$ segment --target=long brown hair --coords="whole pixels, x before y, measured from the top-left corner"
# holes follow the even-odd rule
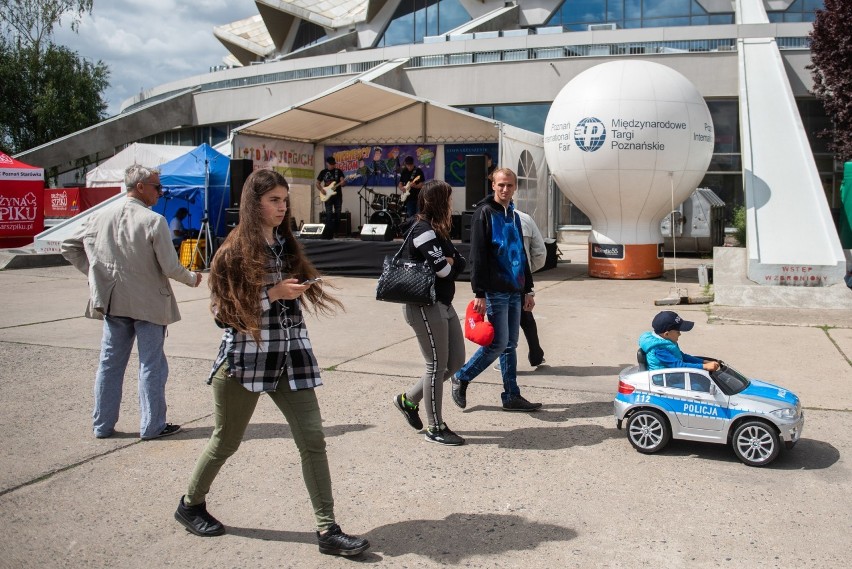
[[[420,211],[417,215],[417,220],[429,222],[436,234],[445,239],[449,239],[452,226],[452,218],[451,197],[452,189],[450,185],[440,180],[428,180],[421,189],[418,198],[418,207]]]
[[[214,257],[208,282],[211,290],[211,310],[216,318],[223,323],[251,336],[259,343],[260,337],[261,305],[260,300],[267,268],[269,247],[263,232],[260,197],[279,186],[288,190],[287,209],[284,220],[275,231],[285,241],[290,277],[302,280],[319,277],[320,273],[307,258],[291,230],[291,214],[288,182],[281,174],[272,170],[262,169],[253,172],[247,179],[242,190],[239,223],[226,238]],[[310,286],[303,294],[309,302],[307,309],[312,313],[332,314],[336,308],[342,308],[341,302],[320,288],[329,284]]]

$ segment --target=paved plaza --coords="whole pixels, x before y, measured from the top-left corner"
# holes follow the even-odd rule
[[[468,409],[457,409],[445,389],[444,420],[469,443],[452,449],[429,443],[405,423],[391,400],[422,373],[423,361],[400,306],[374,301],[375,278],[328,278],[347,310],[332,318],[312,318],[308,324],[325,383],[318,391],[324,418],[339,522],[346,532],[366,536],[373,545],[366,555],[350,560],[319,555],[313,532],[313,517],[289,429],[270,400],[262,398],[239,452],[225,465],[208,498],[209,510],[227,526],[227,535],[205,539],[188,534],[172,517],[195,461],[212,431],[212,398],[205,380],[221,337],[209,314],[207,280],[196,290],[174,283],[183,320],[169,328],[166,346],[170,366],[168,419],[185,427],[176,437],[139,442],[135,358],[131,358],[117,436],[97,441],[91,434],[92,389],[102,325],[82,316],[87,296],[86,278],[69,266],[0,271],[0,465],[0,568],[207,568],[342,567],[356,562],[384,567],[847,567],[852,526],[852,310],[733,309],[699,304],[673,308],[697,326],[680,340],[685,352],[720,357],[748,375],[783,385],[801,396],[806,416],[803,440],[766,469],[744,467],[727,447],[676,441],[657,455],[639,455],[616,428],[611,408],[619,371],[634,362],[637,338],[660,308],[653,303],[680,287],[699,297],[696,266],[707,260],[679,258],[676,287],[673,261],[667,258],[665,278],[649,281],[608,281],[587,278],[585,243],[566,243],[558,268],[536,275],[536,316],[548,364],[532,370],[526,363],[526,342],[519,346],[519,382],[526,398],[544,403],[541,411],[531,414],[502,412],[500,373],[488,370],[468,388]],[[455,306],[461,314],[471,297],[468,283],[459,283]]]

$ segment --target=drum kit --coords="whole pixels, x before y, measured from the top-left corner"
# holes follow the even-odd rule
[[[404,208],[399,194],[392,194],[388,195],[376,192],[369,188],[363,188],[373,196],[369,200],[369,208],[374,211],[369,217],[369,223],[374,224],[386,224],[390,226],[394,236],[400,236],[400,228],[403,222]]]

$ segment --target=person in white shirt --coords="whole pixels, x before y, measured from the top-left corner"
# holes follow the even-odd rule
[[[187,208],[182,207],[177,210],[175,215],[172,219],[169,224],[173,245],[177,248],[179,248],[184,239],[188,237],[189,233],[183,223],[183,220],[188,216],[189,212]]]
[[[542,236],[532,217],[526,213],[516,209],[521,222],[524,245],[531,272],[535,272],[545,265],[546,259],[546,247]],[[539,341],[536,322],[532,311],[522,310],[521,315],[521,321],[520,325],[529,346],[528,359],[531,366],[536,367],[545,363],[544,353]]]

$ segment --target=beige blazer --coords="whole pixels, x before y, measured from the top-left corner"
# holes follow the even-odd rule
[[[90,296],[86,312],[86,317],[102,319],[104,314],[142,320],[166,326],[181,319],[169,278],[191,286],[196,284],[196,275],[182,266],[175,251],[167,222],[163,216],[153,212],[141,201],[128,196],[93,214],[73,236],[63,241],[61,248],[63,256],[79,270],[88,276]]]

